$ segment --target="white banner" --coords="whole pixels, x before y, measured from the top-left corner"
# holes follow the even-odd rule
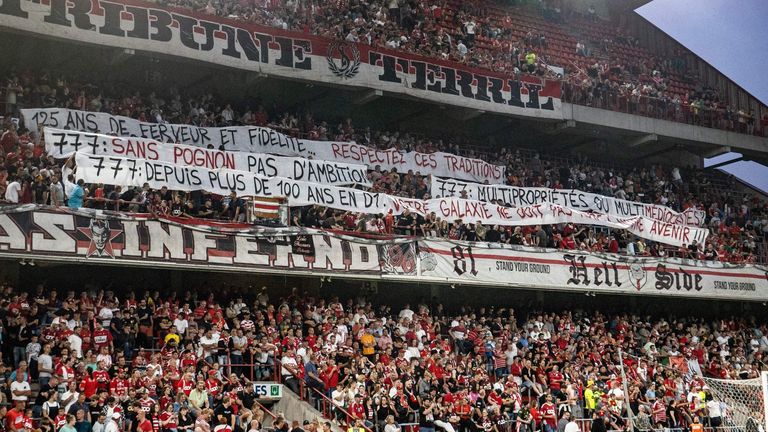
[[[148,138],[116,137],[101,134],[64,130],[52,128],[44,128],[46,152],[58,159],[68,158],[77,152],[103,156],[113,156],[162,162],[179,166],[200,167],[211,169],[228,169],[248,172],[267,177],[275,176],[323,184],[331,184],[346,185],[357,184],[368,186],[372,185],[367,176],[367,169],[364,165],[291,157],[276,156],[264,154],[213,150],[187,145],[163,143]]]
[[[554,204],[538,204],[525,207],[510,208],[480,201],[455,198],[437,198],[426,201],[428,211],[434,211],[442,219],[452,221],[459,219],[468,223],[481,222],[486,225],[518,226],[551,225],[571,222],[582,225],[593,225],[625,230],[637,236],[654,241],[677,246],[687,245],[694,241],[702,245],[709,234],[708,229],[667,223],[662,221],[650,219],[642,216],[627,217],[585,212]]]
[[[436,281],[529,288],[542,288],[635,294],[687,296],[685,297],[760,300],[768,299],[768,280],[765,269],[752,265],[736,265],[690,260],[645,258],[590,254],[577,251],[562,251],[476,242],[472,243],[430,240],[419,241],[420,248],[419,265],[421,281]]]
[[[147,182],[151,188],[158,189],[165,186],[172,190],[205,190],[225,196],[233,190],[239,196],[285,197],[290,206],[320,205],[340,210],[371,214],[385,214],[389,212],[399,216],[406,209],[424,217],[434,211],[438,217],[451,222],[461,220],[466,223],[480,222],[492,225],[546,225],[570,222],[578,224],[604,226],[617,229],[624,229],[638,236],[655,241],[678,246],[696,241],[702,243],[706,240],[708,229],[669,224],[643,217],[620,218],[611,215],[587,213],[551,204],[514,208],[505,207],[482,202],[455,198],[446,198],[426,200],[411,199],[347,188],[276,177],[263,177],[247,172],[223,169],[215,170],[199,167],[182,166],[152,161],[90,155],[79,152],[75,155],[77,167],[76,177],[87,182],[139,187]]]
[[[699,227],[704,225],[706,215],[704,211],[692,208],[681,213],[662,205],[635,202],[577,190],[509,186],[472,183],[432,176],[431,183],[431,193],[434,198],[449,197],[460,197],[487,202],[496,202],[500,199],[503,203],[516,207],[525,207],[538,204],[553,204],[583,211],[591,211],[621,217],[630,217],[641,216],[671,224],[694,226]],[[466,196],[462,196],[462,192],[466,192]]]
[[[320,141],[306,140],[287,136],[269,128],[240,126],[217,128],[206,128],[189,125],[161,124],[141,122],[135,119],[103,113],[54,108],[21,110],[26,126],[34,132],[40,126],[126,137],[140,137],[168,143],[175,143],[205,147],[212,144],[216,149],[233,150],[243,152],[276,154],[286,156],[295,156],[351,164],[363,164],[373,169],[378,167],[385,170],[396,169],[400,172],[414,171],[422,174],[492,183],[502,183],[505,179],[505,167],[488,163],[484,161],[441,152],[431,153],[405,152],[395,149],[381,150],[349,142]]]

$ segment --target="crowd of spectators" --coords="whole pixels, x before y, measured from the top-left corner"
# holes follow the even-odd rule
[[[287,30],[293,30],[334,39],[403,51],[512,75],[527,73],[563,81],[564,99],[569,102],[751,134],[761,133],[764,121],[753,110],[736,108],[725,100],[717,89],[705,86],[689,68],[682,51],[670,56],[658,56],[641,47],[637,39],[597,17],[594,6],[580,12],[561,1],[499,3],[494,1],[462,2],[442,0],[396,0],[370,1],[359,0],[328,2],[308,0],[237,2],[217,0],[158,0],[162,4],[184,8]],[[583,32],[592,36],[584,39],[576,38]],[[573,27],[573,35],[566,30]]]
[[[463,240],[473,240],[651,256],[669,256],[735,262],[757,262],[765,241],[766,203],[753,195],[734,196],[732,189],[712,188],[710,177],[700,170],[654,165],[627,168],[578,157],[561,158],[518,149],[479,149],[470,141],[455,137],[443,140],[406,132],[372,130],[368,127],[356,127],[349,117],[332,126],[309,111],[295,112],[275,106],[268,109],[260,103],[255,110],[223,103],[210,94],[183,95],[171,87],[166,94],[155,93],[143,94],[132,88],[71,81],[61,76],[22,74],[7,78],[19,88],[15,107],[62,107],[107,112],[153,122],[165,122],[211,126],[246,125],[269,126],[288,134],[319,140],[355,141],[372,147],[424,152],[443,151],[505,164],[508,185],[580,190],[623,199],[664,205],[678,211],[696,207],[706,212],[706,226],[712,231],[707,244],[692,244],[680,249],[672,249],[636,238],[624,232],[569,225],[534,227],[503,227],[478,224],[449,223],[434,215],[364,215],[318,207],[293,208],[289,223],[301,226],[385,234],[432,236]],[[45,154],[41,137],[32,134],[6,119],[0,141],[3,151],[0,157],[0,189],[7,202],[96,207],[114,210],[153,213],[163,215],[243,221],[247,212],[247,202],[238,196],[219,196],[203,191],[186,194],[174,191],[77,184],[68,169],[61,170],[62,163]],[[369,172],[373,191],[413,198],[430,198],[429,177],[416,172],[400,172],[375,169]]]
[[[728,379],[756,378],[767,367],[763,359],[768,349],[768,326],[748,316],[713,320],[590,311],[547,311],[527,305],[522,312],[504,304],[476,309],[466,306],[451,312],[438,303],[405,305],[400,309],[359,298],[340,301],[338,297],[316,298],[295,288],[289,296],[273,299],[269,289],[186,289],[183,293],[122,289],[119,293],[94,288],[63,293],[44,285],[20,288],[2,285],[2,393],[11,407],[0,406],[0,419],[8,432],[57,431],[100,432],[261,431],[267,411],[254,398],[251,381],[280,380],[289,390],[306,395],[310,402],[331,404],[331,421],[389,431],[388,425],[417,423],[422,431],[555,431],[576,419],[592,419],[591,431],[625,430],[628,410],[633,410],[639,431],[667,427],[685,428],[696,421],[715,427],[733,422],[727,401],[715,401],[699,375]],[[274,428],[288,432],[287,420],[308,421],[298,428],[308,432],[331,429],[322,419],[290,419],[297,413],[286,413],[287,418],[276,418]],[[618,349],[624,350],[625,383],[619,367]]]

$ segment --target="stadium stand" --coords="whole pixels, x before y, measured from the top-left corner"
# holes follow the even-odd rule
[[[596,2],[557,0],[384,0],[266,0],[49,1],[16,3],[5,0],[0,9],[0,303],[0,432],[766,432],[768,325],[765,312],[768,288],[768,201],[763,193],[701,163],[705,157],[744,148],[744,158],[764,158],[768,110],[748,93],[706,68],[685,48],[652,40],[643,26],[623,15],[634,1]],[[498,185],[595,194],[600,199],[653,204],[674,213],[703,214],[701,222],[668,229],[704,229],[706,242],[672,245],[599,224],[556,223],[509,226],[442,218],[434,214],[356,212],[318,204],[291,207],[288,198],[157,187],[84,182],[75,170],[78,153],[59,159],[44,134],[52,124],[29,124],[28,109],[74,110],[128,118],[154,126],[183,125],[205,128],[260,127],[312,145],[354,143],[376,149],[472,158],[505,169]],[[356,184],[349,188],[418,203],[437,196],[429,170],[400,170],[365,164],[368,186]],[[408,55],[404,64],[393,61],[389,85],[424,67],[438,84],[435,99],[378,86],[389,54]],[[545,112],[547,83],[557,90],[556,103],[653,125],[653,133],[618,123],[601,124]],[[530,112],[472,106],[492,92],[494,76],[505,93],[500,105]],[[476,260],[484,259],[496,282],[472,278]],[[426,265],[437,267],[438,254],[451,269],[424,279]],[[317,75],[304,75],[296,64],[312,55]],[[206,35],[210,46],[202,59],[181,50],[202,45]],[[302,408],[282,410],[281,390]],[[252,61],[245,67],[214,49],[228,43],[229,57]],[[131,30],[107,25],[109,19],[132,21]],[[561,267],[562,281],[548,282],[550,268]],[[488,204],[515,210],[509,201],[488,199]],[[69,129],[108,133],[84,124]],[[448,92],[447,70],[454,74],[453,93]],[[461,67],[473,74],[462,87]],[[356,67],[375,69],[364,80]],[[657,125],[672,122],[674,134]],[[252,38],[265,28],[277,33]],[[233,151],[224,143],[209,150]],[[275,64],[291,71],[273,74]]]
[[[600,422],[613,431],[625,428],[627,403],[652,427],[687,428],[697,416],[704,425],[715,427],[723,421],[702,380],[685,378],[695,366],[706,376],[736,379],[757,378],[768,346],[766,322],[761,319],[734,317],[711,321],[683,316],[668,318],[587,311],[550,311],[526,307],[521,311],[505,307],[465,308],[452,313],[441,305],[415,304],[398,309],[361,299],[315,298],[294,288],[290,295],[273,299],[265,286],[255,295],[222,295],[205,291],[125,293],[121,295],[111,291],[59,293],[41,284],[35,289],[3,287],[4,329],[3,355],[9,362],[2,368],[10,383],[10,409],[2,411],[10,429],[59,430],[72,420],[76,428],[102,427],[113,420],[124,430],[167,430],[224,426],[233,430],[260,430],[266,417],[274,414],[254,400],[248,389],[252,381],[277,380],[321,409],[331,423],[352,424],[361,419],[365,429],[384,430],[390,415],[402,427],[450,430],[505,430],[552,428],[571,418],[598,431]],[[19,389],[24,383],[39,386],[36,398]],[[619,370],[617,349],[624,350],[625,383]],[[326,420],[310,419],[304,430],[318,430]],[[24,426],[33,416],[41,420],[32,426]]]
[[[450,224],[437,217],[430,220],[422,216],[366,215],[314,207],[294,208],[290,220],[291,225],[379,234],[418,235],[471,241],[491,239],[504,243],[596,251],[622,252],[640,256],[672,256],[740,263],[765,262],[765,222],[767,202],[754,193],[735,198],[722,178],[691,169],[653,165],[628,168],[592,160],[583,160],[574,165],[572,159],[547,157],[533,151],[501,149],[495,153],[476,151],[478,143],[459,143],[394,131],[380,131],[355,126],[349,118],[332,128],[314,112],[269,112],[261,105],[254,111],[247,107],[240,111],[208,94],[200,98],[154,92],[144,95],[135,89],[123,88],[112,94],[104,94],[106,87],[90,82],[70,82],[65,76],[52,83],[48,76],[30,73],[6,78],[10,87],[21,88],[14,107],[35,106],[64,107],[123,115],[144,121],[192,124],[199,126],[267,126],[298,137],[321,140],[352,141],[378,148],[428,153],[442,151],[504,163],[509,174],[505,184],[517,186],[577,189],[622,199],[660,204],[678,211],[694,208],[707,211],[706,225],[712,233],[706,244],[688,245],[689,250],[643,241],[625,232],[612,233],[591,227],[504,227],[475,224]],[[236,206],[229,205],[229,197],[205,193],[186,194],[171,190],[127,189],[103,185],[86,185],[83,198],[85,207],[189,217],[243,221],[246,212],[244,200]],[[23,129],[18,134],[13,124],[7,123],[0,141],[4,151],[5,179],[0,185],[3,191],[15,179],[20,187],[17,200],[11,202],[63,205],[63,201],[50,191],[53,173],[62,182],[61,163],[46,157],[42,136],[33,136]],[[430,196],[428,177],[416,172],[388,172],[380,169],[370,171],[371,191],[421,199]],[[276,205],[265,202],[273,216]],[[546,233],[537,237],[539,229]]]
[[[751,109],[739,109],[727,103],[715,88],[705,85],[687,65],[684,53],[680,50],[665,58],[655,55],[640,45],[637,39],[592,13],[564,12],[562,2],[525,2],[521,5],[508,6],[489,0],[470,2],[426,0],[398,2],[317,2],[281,1],[248,4],[220,1],[171,0],[158,3],[278,28],[398,50],[509,74],[530,73],[551,78],[562,78],[565,100],[573,103],[749,134],[763,135],[761,118]]]

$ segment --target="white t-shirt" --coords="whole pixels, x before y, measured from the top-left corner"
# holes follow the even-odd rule
[[[398,432],[402,429],[395,424],[386,424],[386,426],[384,428],[384,432]]]
[[[189,327],[188,321],[189,320],[176,318],[173,323],[173,324],[177,329],[180,335],[182,335],[187,331],[185,330]]]
[[[40,354],[38,357],[38,367],[40,371],[39,374],[40,377],[50,377],[52,376],[51,372],[45,372],[41,370],[44,369],[53,370],[52,357],[48,354]]]
[[[404,309],[402,310],[401,310],[398,316],[400,319],[405,318],[409,319],[407,320],[412,320],[414,313],[414,311],[410,309]]]
[[[567,432],[580,432],[580,429],[578,425],[575,421],[570,421],[570,422],[566,424],[564,431]]]
[[[108,421],[104,429],[104,432],[119,432],[119,428],[118,423],[113,420],[109,420],[111,421]]]
[[[111,320],[113,317],[113,312],[111,308],[107,307],[102,307],[100,311],[98,316],[101,321],[102,326],[106,328],[109,328],[111,324]]]
[[[220,338],[220,335],[217,333],[213,333],[210,338],[204,335],[199,340],[201,347],[204,345],[217,345]],[[212,349],[202,349],[202,354],[207,357],[211,355],[215,352],[217,348],[215,347]]]
[[[418,358],[420,357],[420,353],[418,349],[418,347],[414,347],[412,346],[407,348],[404,356],[405,356],[406,360],[410,361],[413,358]]]
[[[468,52],[466,45],[465,45],[460,41],[457,45],[457,50],[462,56],[467,54]]]
[[[298,368],[298,365],[296,361],[293,357],[285,356],[283,356],[281,360],[281,364],[283,365],[281,371],[281,375],[285,377],[286,376],[292,376],[292,373],[284,366],[287,365],[291,365],[294,370]]]
[[[721,411],[721,403],[718,401],[713,400],[709,400],[706,404],[709,414],[710,418],[716,417],[720,417],[722,416]]]
[[[102,361],[107,365],[105,366],[110,367],[112,364],[112,358],[110,354],[99,354],[97,357],[97,363]]]
[[[70,347],[75,354],[78,359],[83,358],[82,349],[82,339],[76,334],[72,334],[67,337]]]
[[[331,397],[332,399],[334,404],[339,407],[343,407],[344,406],[343,389],[337,388],[332,392]]]
[[[12,203],[18,203],[20,196],[21,186],[18,181],[14,181],[9,183],[6,189],[5,196],[6,200]]]
[[[336,329],[337,337],[337,342],[338,344],[342,344],[346,340],[348,332],[347,326],[343,324],[339,324]]]
[[[29,391],[30,387],[29,383],[25,381],[19,382],[15,380],[11,383],[10,387],[12,398],[12,400],[17,401],[28,401],[28,396],[24,395],[15,395],[13,391]]]
[[[69,401],[64,407],[64,412],[69,412],[69,410],[74,403],[78,400],[79,396],[79,392],[72,392],[68,391],[64,393],[63,393],[61,397],[61,400],[65,400],[69,399]]]

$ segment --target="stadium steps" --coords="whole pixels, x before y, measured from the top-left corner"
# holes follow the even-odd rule
[[[271,410],[275,415],[283,417],[290,424],[293,420],[298,421],[300,425],[306,420],[311,422],[317,418],[320,422],[331,421],[331,432],[345,432],[345,430],[329,419],[307,402],[303,401],[300,397],[285,387],[282,398],[272,406]],[[274,419],[266,416],[264,427],[270,428]]]

